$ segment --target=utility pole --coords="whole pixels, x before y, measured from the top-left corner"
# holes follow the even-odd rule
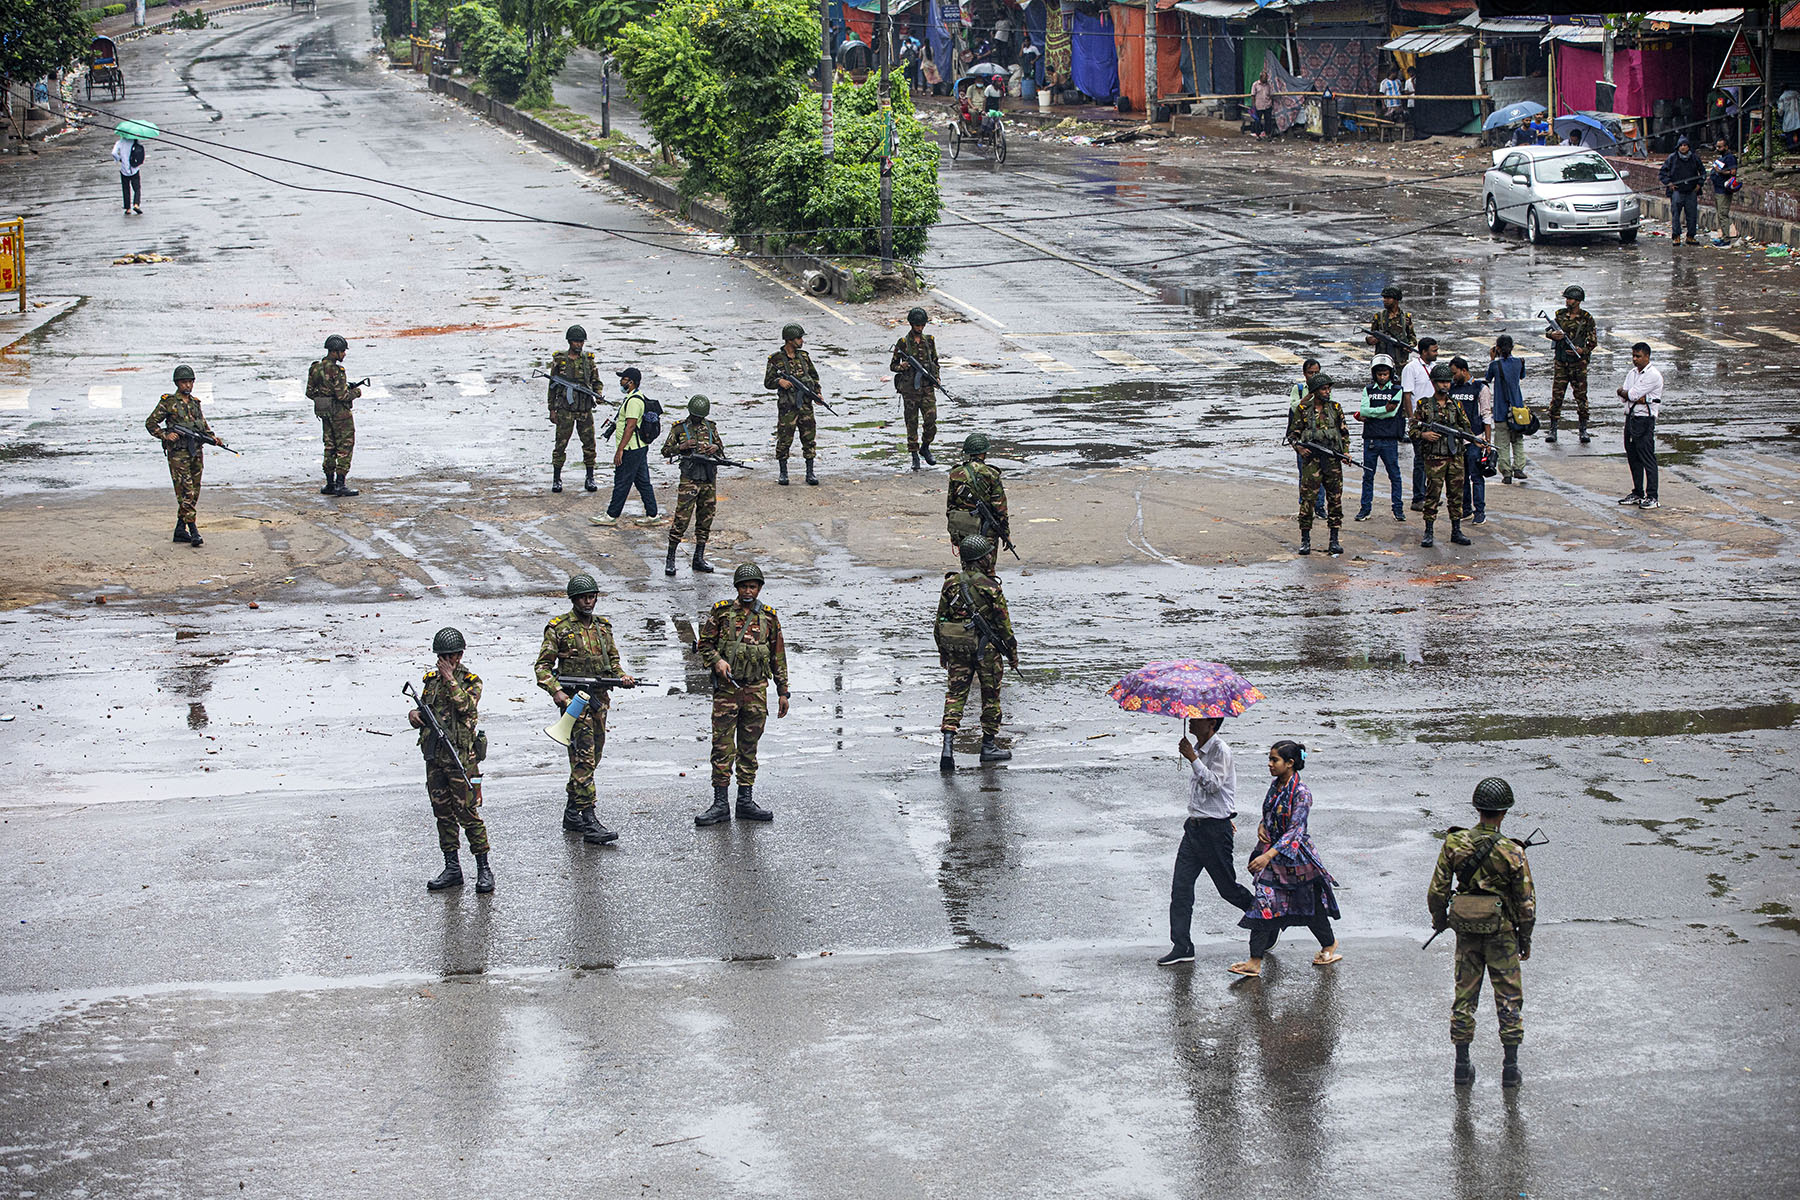
[[[880,0],[876,28],[877,46],[878,102],[884,123],[879,181],[880,249],[883,275],[891,275],[893,271],[892,228],[893,220],[892,197],[892,161],[894,146],[894,130],[890,91],[889,69],[891,37],[890,31],[889,0]]]
[[[830,11],[830,0],[820,0],[821,54],[819,73],[821,88],[822,120],[822,152],[827,159],[832,158],[834,153],[833,81],[834,69],[831,40]]]
[[[1765,37],[1762,87],[1763,119],[1763,137],[1762,160],[1765,171],[1773,169],[1773,137],[1772,132],[1777,112],[1772,102],[1774,95],[1774,49],[1779,20],[1780,6],[1771,2],[1766,12],[1767,22]]]
[[[1155,123],[1159,98],[1158,89],[1156,32],[1156,0],[1144,0],[1144,65],[1146,104],[1146,122]]]

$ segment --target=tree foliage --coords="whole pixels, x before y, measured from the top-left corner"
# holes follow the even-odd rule
[[[23,5],[7,5],[6,29],[0,36],[0,80],[32,81],[63,70],[86,55],[93,34],[90,22],[81,16],[78,0],[33,0]]]
[[[508,104],[518,100],[529,76],[531,68],[531,55],[523,37],[515,31],[507,30],[487,47],[482,60],[481,75],[492,96]]]
[[[575,38],[581,45],[591,48],[603,48],[627,25],[648,16],[656,8],[656,0],[571,0],[572,7],[570,26]]]
[[[689,163],[681,186],[688,195],[721,190],[738,206],[747,198],[744,156],[778,130],[817,54],[816,9],[804,0],[674,0],[626,27],[611,42],[620,69],[657,139]]]

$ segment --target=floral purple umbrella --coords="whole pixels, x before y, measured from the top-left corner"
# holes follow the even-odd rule
[[[1224,664],[1194,660],[1153,662],[1127,675],[1108,691],[1124,711],[1182,718],[1223,718],[1239,716],[1255,703],[1266,697],[1254,685]]]

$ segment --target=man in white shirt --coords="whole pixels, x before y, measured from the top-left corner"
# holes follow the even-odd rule
[[[135,212],[141,215],[141,162],[143,157],[138,140],[121,137],[116,141],[110,155],[119,167],[125,216]],[[138,161],[133,162],[135,150]]]
[[[1408,359],[1401,372],[1402,403],[1400,412],[1409,425],[1417,400],[1435,394],[1430,375],[1431,367],[1438,355],[1436,338],[1418,337],[1416,344],[1417,354]],[[1422,510],[1426,486],[1423,456],[1415,445],[1413,456],[1411,510]]]
[[[1625,405],[1624,447],[1633,479],[1632,492],[1619,500],[1620,504],[1637,506],[1643,509],[1658,509],[1658,469],[1655,453],[1655,424],[1659,413],[1664,381],[1659,370],[1650,365],[1651,348],[1647,343],[1637,342],[1631,349],[1632,365],[1616,393]]]
[[[1233,858],[1236,777],[1230,748],[1216,736],[1222,718],[1195,718],[1188,721],[1189,737],[1182,738],[1177,749],[1187,764],[1188,788],[1187,817],[1175,865],[1170,904],[1171,951],[1157,961],[1160,966],[1194,961],[1194,949],[1190,933],[1195,884],[1202,870],[1209,874],[1221,897],[1242,911],[1253,903],[1253,893],[1236,879]]]

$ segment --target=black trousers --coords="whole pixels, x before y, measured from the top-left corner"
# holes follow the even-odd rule
[[[1658,499],[1658,469],[1655,452],[1655,418],[1647,416],[1632,416],[1627,418],[1624,435],[1624,447],[1630,468],[1633,484],[1632,493],[1648,499]]]
[[[1282,929],[1290,923],[1280,919],[1256,920],[1252,925],[1250,936],[1249,953],[1250,958],[1261,958],[1272,948],[1278,939]],[[1329,917],[1321,912],[1306,920],[1293,920],[1294,924],[1304,924],[1313,934],[1322,948],[1336,943],[1335,934]]]
[[[1196,882],[1202,871],[1209,875],[1221,898],[1241,910],[1247,909],[1253,901],[1253,893],[1236,879],[1233,861],[1233,834],[1230,820],[1221,818],[1188,818],[1175,862],[1170,903],[1170,939],[1173,946],[1191,950],[1191,920]]]
[[[125,175],[121,173],[120,177],[124,207],[128,209],[141,204],[141,174]]]
[[[635,486],[640,496],[647,516],[654,517],[659,513],[647,459],[648,446],[624,452],[621,463],[614,468],[614,485],[607,511],[609,516],[619,517],[630,493]]]

